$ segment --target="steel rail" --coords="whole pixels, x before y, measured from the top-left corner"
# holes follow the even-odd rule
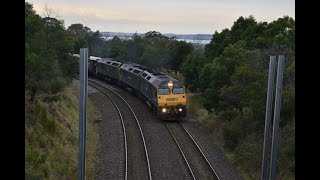
[[[93,87],[98,90],[102,93],[107,96],[109,100],[110,100],[117,110],[119,116],[121,120],[122,127],[124,136],[124,141],[125,157],[125,180],[127,180],[128,164],[128,160],[127,156],[128,158],[127,143],[126,132],[123,119],[122,115],[120,111],[120,110],[116,104],[110,96],[100,89],[96,87],[91,85]]]
[[[172,132],[169,128],[166,123],[163,122],[165,126],[170,133],[175,142],[181,153],[184,159],[186,164],[187,164],[189,171],[191,174],[194,180],[196,180],[196,179],[192,170],[187,159],[186,159],[185,155],[182,150],[178,142]]]
[[[178,122],[179,124],[184,130],[188,135],[193,142],[196,146],[206,161],[208,165],[209,165],[211,169],[214,173],[218,179],[219,180],[220,180],[219,176],[218,175],[212,166],[203,152],[199,146],[191,135],[187,129],[185,129],[183,125],[179,122]]]
[[[152,177],[150,165],[148,154],[147,148],[146,146],[145,139],[143,134],[142,129],[139,122],[138,117],[137,119],[136,115],[131,107],[123,97],[116,92],[110,88],[104,85],[99,83],[99,82],[92,80],[89,79],[89,81],[97,84],[107,89],[116,95],[123,100],[134,116],[137,124],[139,128],[140,134],[143,142],[146,158],[148,168],[149,178],[151,180],[152,180]]]

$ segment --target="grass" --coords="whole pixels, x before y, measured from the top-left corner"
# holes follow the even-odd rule
[[[25,137],[25,175],[26,179],[78,179],[78,141],[79,97],[79,91],[77,86],[71,85],[58,95],[60,96],[59,101],[42,101],[39,95],[32,104],[28,102],[28,94],[26,91],[26,96]],[[90,99],[88,99],[87,120],[87,152],[86,157],[87,171],[87,179],[94,179],[94,171],[95,153],[97,145],[97,141],[98,135],[93,121],[95,117],[95,109]]]

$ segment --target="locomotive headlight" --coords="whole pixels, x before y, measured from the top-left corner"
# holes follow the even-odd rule
[[[181,98],[185,98],[185,96],[181,96]]]
[[[182,112],[182,108],[177,109],[180,111],[178,112]]]
[[[163,108],[162,111],[164,114],[166,112],[166,108]]]
[[[169,87],[172,87],[173,85],[174,84],[170,81],[168,84]]]
[[[159,95],[159,99],[162,99],[164,97],[160,96]]]

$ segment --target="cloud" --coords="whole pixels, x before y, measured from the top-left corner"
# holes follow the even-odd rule
[[[58,12],[59,18],[64,20],[67,26],[74,23],[80,23],[91,28],[93,30],[105,31],[111,28],[115,31],[128,31],[134,29],[140,31],[155,28],[168,31],[186,33],[184,32],[205,33],[213,32],[216,30],[220,31],[225,28],[230,28],[234,22],[241,16],[246,17],[252,14],[259,21],[265,21],[270,22],[279,18],[285,15],[294,16],[294,2],[289,6],[292,0],[287,0],[285,6],[283,1],[280,3],[276,3],[275,0],[263,1],[244,0],[240,2],[236,0],[218,0],[214,1],[208,0],[200,0],[196,2],[189,0],[185,1],[177,0],[166,0],[162,1],[140,0],[130,1],[124,0],[112,1],[106,0],[98,2],[97,0],[88,1],[80,0],[77,1],[71,0],[66,1],[58,0],[47,2],[49,8],[51,8]],[[39,0],[31,0],[37,13],[43,15],[44,2]]]

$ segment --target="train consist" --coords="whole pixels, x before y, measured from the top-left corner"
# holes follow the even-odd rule
[[[107,81],[113,84],[116,84],[127,89],[145,101],[154,113],[155,115],[164,120],[177,120],[186,117],[186,95],[183,83],[163,73],[135,63],[127,62],[121,62],[111,58],[103,58],[91,56],[88,59],[88,72],[89,76]],[[80,55],[74,55],[78,57]]]

